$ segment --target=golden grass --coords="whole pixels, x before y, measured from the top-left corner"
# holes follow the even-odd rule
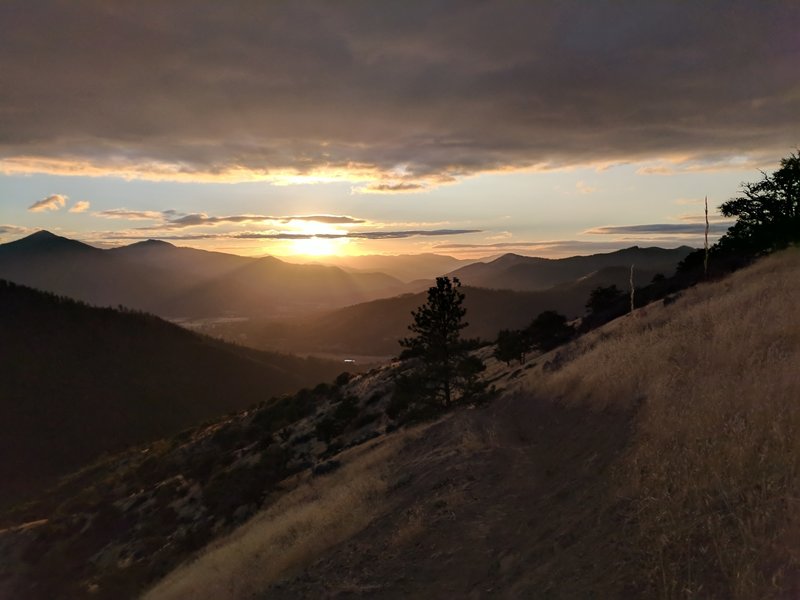
[[[474,427],[467,427],[461,432],[459,441],[455,447],[462,452],[475,453],[499,447],[500,445],[498,429],[497,424],[493,424],[487,427],[483,427],[479,429]]]
[[[408,434],[393,435],[382,443],[359,449],[340,470],[318,479],[309,479],[283,496],[274,504],[225,538],[217,542],[194,561],[177,569],[144,595],[145,600],[172,600],[185,599],[234,600],[248,597],[315,560],[324,551],[360,531],[384,510],[387,486],[386,477],[387,464],[403,445]]]
[[[792,249],[765,259],[719,283],[697,286],[672,305],[646,307],[591,334],[576,343],[572,350],[577,356],[554,373],[532,372],[527,383],[539,397],[553,397],[570,404],[624,408],[640,405],[633,443],[621,461],[616,478],[620,496],[631,503],[631,563],[640,570],[633,577],[661,598],[761,598],[775,594],[800,565],[800,532],[796,517],[800,496],[800,317],[796,312],[800,289],[800,249]]]
[[[403,519],[391,537],[390,542],[390,546],[403,546],[419,538],[426,529],[425,518],[425,513],[422,507],[417,504],[405,512]]]

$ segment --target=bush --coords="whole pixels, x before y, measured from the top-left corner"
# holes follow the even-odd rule
[[[554,311],[544,311],[537,316],[525,331],[525,336],[531,346],[543,352],[548,351],[570,340],[574,334],[574,330],[572,326],[568,324],[565,316]]]
[[[494,357],[510,366],[512,360],[516,360],[524,363],[525,355],[530,349],[530,342],[521,330],[501,330],[498,334],[494,353]]]

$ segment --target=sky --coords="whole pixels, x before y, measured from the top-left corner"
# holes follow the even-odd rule
[[[471,258],[508,252],[551,257],[607,251],[633,245],[703,245],[703,198],[708,197],[714,238],[729,226],[715,208],[800,146],[800,3],[791,0],[703,2],[439,0],[160,2],[6,0],[0,4],[0,242],[12,241],[42,228],[105,248],[154,237],[180,245],[256,256],[267,254],[305,259],[333,254],[387,254],[433,252]]]

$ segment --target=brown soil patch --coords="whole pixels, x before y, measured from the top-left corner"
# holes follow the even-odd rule
[[[597,413],[518,396],[503,399],[488,408],[461,412],[426,430],[424,435],[411,441],[392,466],[392,479],[389,483],[391,511],[376,519],[363,532],[330,550],[307,569],[268,588],[259,598],[425,597],[429,598],[556,597],[617,596],[623,592],[623,585],[608,568],[609,560],[594,560],[598,552],[620,555],[621,535],[614,513],[620,511],[608,489],[609,470],[628,440],[629,414],[618,412]]]

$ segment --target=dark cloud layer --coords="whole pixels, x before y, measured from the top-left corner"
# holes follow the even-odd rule
[[[733,156],[785,152],[800,141],[800,95],[796,81],[800,58],[800,3],[789,0],[764,1],[646,2],[637,1],[493,2],[462,0],[391,2],[265,2],[167,1],[147,3],[8,0],[0,5],[0,158],[8,169],[127,169],[169,177],[226,175],[237,178],[248,172],[343,170],[373,180],[364,191],[410,191],[485,170],[678,156],[714,164]]]
[[[0,235],[4,235],[8,234],[15,235],[22,235],[31,232],[30,228],[23,227],[12,225],[0,225]]]
[[[189,227],[230,223],[245,223],[269,221],[288,223],[292,221],[304,221],[331,224],[360,224],[366,221],[348,216],[332,215],[306,215],[284,216],[252,215],[209,216],[204,213],[193,213],[174,217],[167,220],[161,225],[154,227],[158,229],[164,228],[177,229]]]
[[[623,242],[616,240],[606,240],[596,241],[574,240],[525,241],[515,242],[484,244],[454,243],[437,244],[433,249],[438,252],[456,252],[460,254],[467,253],[480,256],[491,254],[520,253],[527,255],[554,257],[564,257],[578,254],[606,252],[618,250],[622,247],[638,246],[643,247],[675,247],[682,245],[693,247],[703,247],[703,236],[695,238],[682,237],[678,238],[650,237],[627,239]]]
[[[583,233],[592,234],[619,235],[643,234],[666,235],[703,234],[705,226],[701,223],[691,224],[693,223],[669,223],[667,224],[647,224],[620,226],[607,226],[597,227],[586,231]],[[733,222],[718,222],[709,224],[709,229],[710,233],[721,234],[726,232]]]
[[[252,239],[285,240],[330,239],[367,239],[371,240],[400,239],[421,236],[447,236],[481,232],[481,230],[440,229],[436,230],[379,231],[367,232],[353,232],[324,234],[279,232],[247,232],[243,233],[195,234],[158,236],[158,239],[165,240],[181,241],[218,239]],[[129,240],[150,239],[146,236],[110,233],[103,238],[110,240]]]
[[[458,235],[472,233],[480,233],[482,230],[454,229],[441,229],[437,230],[417,230],[395,231],[352,232],[337,234],[327,234],[323,233],[315,234],[289,233],[249,233],[235,234],[231,236],[240,239],[271,239],[286,240],[319,238],[324,239],[367,239],[371,240],[394,239],[402,239],[419,236],[441,236]]]
[[[140,228],[157,230],[166,229],[180,229],[188,227],[259,222],[271,221],[285,224],[294,221],[314,222],[328,224],[364,224],[365,220],[345,215],[289,215],[285,216],[249,215],[210,216],[204,213],[181,214],[173,210],[160,211],[142,211],[122,208],[96,211],[93,215],[105,218],[131,220],[152,220],[161,221],[158,225]]]

